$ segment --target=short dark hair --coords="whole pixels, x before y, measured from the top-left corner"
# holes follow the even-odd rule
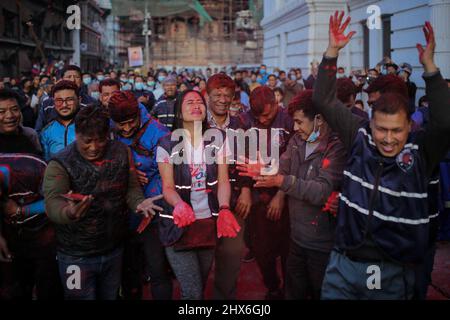
[[[406,83],[398,76],[393,74],[386,75],[381,75],[371,82],[369,86],[364,90],[368,93],[370,93],[378,91],[383,94],[384,93],[395,93],[405,96],[403,97],[408,97],[408,91]]]
[[[108,135],[110,128],[110,121],[107,113],[101,108],[97,106],[90,105],[80,109],[80,110],[75,117],[74,124],[75,122],[75,132],[87,136],[96,136],[103,137]]]
[[[21,100],[20,96],[15,90],[4,88],[5,89],[0,89],[0,101],[8,100],[11,99],[15,99],[18,104],[20,104]]]
[[[56,83],[53,87],[51,92],[51,96],[54,97],[55,93],[62,90],[72,90],[74,91],[76,96],[78,97],[79,95],[79,89],[77,85],[73,82],[68,80],[60,80],[60,81]]]
[[[375,101],[372,106],[372,114],[375,114],[375,112],[378,112],[391,115],[398,113],[402,111],[406,114],[408,120],[411,120],[411,114],[409,110],[409,106],[408,99],[404,96],[397,93],[389,92],[381,95],[380,98]]]
[[[117,86],[118,90],[120,90],[121,86],[119,81],[115,79],[109,78],[100,81],[99,86],[99,92],[102,92],[102,88],[105,86]]]
[[[341,102],[345,104],[349,102],[350,101],[350,97],[352,96],[356,97],[357,89],[356,85],[355,85],[351,79],[347,78],[341,78],[337,80],[336,84],[337,88],[337,97]]]
[[[429,100],[428,97],[425,95],[424,95],[420,97],[418,101],[418,105],[419,107],[423,104],[421,103],[427,102],[428,104]]]
[[[274,74],[270,74],[268,77],[268,79],[272,77],[274,77],[276,80],[277,78]]]
[[[282,88],[278,87],[275,87],[273,90],[274,94],[276,92],[278,92],[282,95],[284,96],[284,92]]]
[[[250,101],[251,111],[253,115],[258,116],[265,111],[264,110],[264,109],[267,104],[275,104],[276,102],[274,92],[267,86],[261,86],[257,87],[251,92],[250,97]]]
[[[314,120],[315,116],[318,114],[313,106],[313,102],[312,98],[313,94],[313,90],[307,89],[308,90],[303,90],[298,93],[290,102],[288,106],[288,111],[291,116],[297,111],[303,111],[304,115],[310,120]]]
[[[75,65],[69,65],[63,69],[62,73],[61,74],[63,78],[65,74],[68,71],[77,71],[79,74],[81,78],[82,72],[81,68]]]

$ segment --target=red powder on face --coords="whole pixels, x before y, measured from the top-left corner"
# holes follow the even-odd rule
[[[324,158],[322,164],[322,168],[326,169],[327,168],[328,168],[330,164],[330,160],[328,158]]]

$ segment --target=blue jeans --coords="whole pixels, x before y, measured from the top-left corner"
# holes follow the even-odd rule
[[[333,250],[326,271],[322,286],[321,299],[327,300],[405,300],[412,299],[415,287],[415,274],[413,268],[392,263],[387,261],[379,262],[357,262],[340,253]]]
[[[123,249],[124,248],[120,247],[106,255],[90,257],[75,257],[58,252],[57,256],[60,275],[66,300],[113,300],[117,299],[119,289],[121,282],[121,276]]]

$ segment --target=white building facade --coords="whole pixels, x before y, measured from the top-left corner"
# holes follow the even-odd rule
[[[336,10],[343,10],[352,17],[352,21],[348,29],[357,31],[351,42],[340,55],[337,65],[344,67],[347,74],[352,70],[374,67],[385,56],[389,56],[397,65],[408,61],[413,67],[413,73],[411,78],[418,86],[417,98],[423,94],[424,83],[421,77],[423,70],[418,59],[416,43],[425,43],[422,28],[425,21],[430,21],[434,28],[437,45],[435,53],[435,61],[445,78],[450,78],[450,0],[294,0],[264,0],[264,18],[261,23],[264,34],[264,46],[263,61],[271,69],[278,67],[284,71],[294,67],[302,69],[304,76],[309,74],[310,63],[314,60],[320,61],[328,43],[328,28],[329,16]],[[376,16],[380,17],[378,26],[373,23]],[[372,29],[367,28],[368,17]]]

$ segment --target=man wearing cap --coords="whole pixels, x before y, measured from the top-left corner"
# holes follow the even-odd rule
[[[166,126],[169,130],[173,131],[174,117],[174,108],[176,100],[177,90],[177,81],[175,77],[169,76],[163,80],[163,85],[164,93],[157,101],[153,110],[152,115],[159,120],[159,122]]]
[[[115,91],[111,96],[108,103],[108,108],[111,119],[114,123],[114,138],[129,147],[137,169],[138,178],[143,189],[145,198],[153,197],[162,194],[162,186],[156,158],[156,149],[158,140],[169,132],[167,128],[152,118],[148,119],[142,117],[135,96],[129,91]],[[166,258],[164,249],[158,237],[158,230],[157,219],[154,220],[138,234],[134,232],[128,240],[125,250],[122,291],[126,299],[142,299],[142,272],[141,261],[135,258],[143,254],[145,269],[150,279],[152,298],[156,300],[170,300],[172,296],[172,282],[168,272],[169,266]],[[136,228],[140,217],[132,214],[131,227]]]

